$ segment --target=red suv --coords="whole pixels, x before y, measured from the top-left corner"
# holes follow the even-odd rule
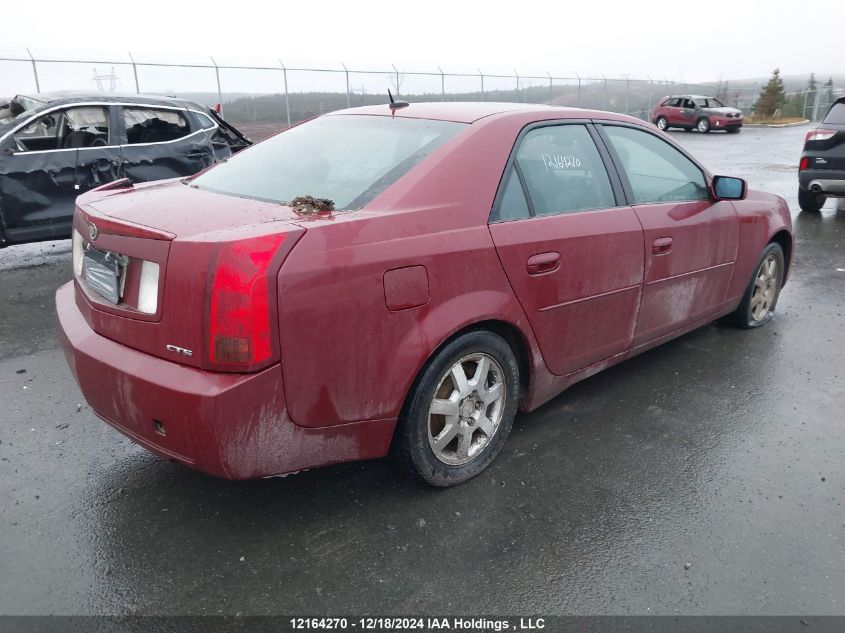
[[[718,130],[722,129],[729,133],[738,133],[743,125],[743,115],[740,109],[725,106],[717,98],[692,95],[664,97],[652,111],[652,122],[663,131],[673,127],[682,128],[688,131],[695,129],[702,133],[708,133],[713,130]]]
[[[742,327],[758,327],[770,320],[789,267],[793,243],[788,205],[778,196],[748,191],[742,179],[714,176],[664,134],[636,119],[616,114],[520,104],[437,103],[358,108],[323,116],[249,148],[194,177],[147,184],[113,183],[79,197],[73,228],[73,281],[58,290],[56,300],[64,352],[87,400],[100,418],[155,453],[220,477],[239,479],[275,475],[343,461],[381,457],[392,451],[413,474],[436,486],[456,484],[481,472],[501,450],[517,410],[533,410],[578,380],[727,314]]]

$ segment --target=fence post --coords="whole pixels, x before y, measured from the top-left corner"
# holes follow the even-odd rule
[[[130,59],[133,71],[134,78],[136,89],[136,93],[140,93],[139,81],[138,77],[137,68],[134,58],[130,50],[128,53]]]
[[[213,57],[210,58],[215,69],[217,86],[218,96],[218,104],[220,117],[224,118],[223,110],[221,85],[219,72],[219,68],[216,63]]]
[[[485,99],[484,78],[483,72],[482,72],[480,68],[478,70],[480,78],[481,90],[481,100],[484,101]]]
[[[279,61],[283,73],[285,102],[287,121],[288,128],[292,127],[291,126],[291,118],[290,109],[288,88],[287,71],[286,67],[280,58]]]
[[[607,79],[603,73],[602,75],[604,86],[604,105],[603,109],[606,111],[608,108],[608,100],[607,83]]]
[[[441,100],[445,102],[445,77],[444,72],[443,72],[441,67],[437,66],[439,73],[440,71],[441,79]]]
[[[514,69],[516,81],[516,96],[518,102],[520,98],[520,78],[517,70],[515,69]]]
[[[802,110],[801,115],[802,118],[806,118],[807,102],[808,102],[809,90],[804,91],[804,102]]]
[[[625,75],[626,84],[625,107],[625,114],[628,115],[629,113],[629,108],[630,86],[630,77],[627,75]]]
[[[580,107],[581,103],[581,89],[582,81],[579,74],[576,72],[576,76],[578,81],[577,100],[577,101],[576,105]]]
[[[816,92],[813,109],[812,120],[814,122],[818,120],[818,113],[821,93],[821,89],[817,88],[815,92]]]
[[[553,100],[553,80],[551,74],[547,71],[546,71],[549,78],[549,105],[551,105]]]
[[[395,65],[391,64],[392,67],[395,73],[396,81],[396,96],[399,97],[400,95],[400,85],[399,72]]]
[[[31,60],[36,88],[36,92],[40,94],[40,84],[37,69],[36,61],[32,55],[29,48],[26,48],[27,52]]]
[[[345,75],[346,93],[346,100],[347,108],[350,108],[350,91],[349,72],[344,62],[340,62],[344,70]]]

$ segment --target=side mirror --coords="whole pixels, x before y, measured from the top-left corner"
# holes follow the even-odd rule
[[[721,176],[715,176],[712,182],[712,186],[714,197],[718,200],[741,200],[745,198],[747,193],[747,185],[746,181],[740,178]]]

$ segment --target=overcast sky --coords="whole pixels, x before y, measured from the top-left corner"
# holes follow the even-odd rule
[[[845,72],[845,58],[839,33],[845,20],[845,0],[815,0],[809,3],[744,0],[717,2],[541,2],[411,1],[314,0],[272,2],[234,1],[69,3],[65,1],[41,0],[34,2],[5,1],[1,12],[4,26],[0,53],[20,52],[22,46],[52,54],[92,52],[135,52],[176,60],[214,55],[219,62],[251,60],[336,67],[341,61],[352,67],[389,68],[391,63],[404,70],[437,69],[472,72],[481,67],[486,72],[533,74],[651,77],[686,82],[765,76],[777,65],[784,74],[802,74],[813,71],[822,76]],[[25,67],[0,64],[0,84],[8,86]],[[826,24],[838,31],[827,33]]]

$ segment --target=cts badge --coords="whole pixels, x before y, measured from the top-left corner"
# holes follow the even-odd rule
[[[98,230],[95,224],[91,223],[89,227],[89,232],[90,240],[93,241],[98,237]]]
[[[169,352],[174,352],[189,357],[191,357],[193,353],[192,350],[173,345],[167,343],[166,348]]]

